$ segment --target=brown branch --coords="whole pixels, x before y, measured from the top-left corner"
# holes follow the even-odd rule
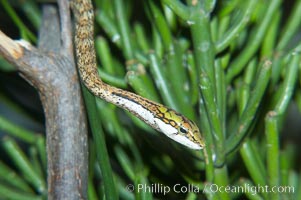
[[[72,27],[70,21],[70,16],[69,1],[67,0],[60,0],[58,1],[60,17],[61,18],[60,23],[61,27],[61,31],[60,33],[62,38],[64,38],[64,40],[62,40],[62,49],[64,49],[64,53],[65,52],[70,54],[67,55],[72,57],[72,60],[74,60],[73,53]],[[69,37],[65,37],[65,35],[71,36]]]
[[[83,104],[80,91],[80,86],[74,62],[70,44],[71,39],[71,31],[67,34],[60,34],[57,11],[53,6],[44,6],[43,11],[44,15],[39,38],[39,49],[23,42],[11,40],[10,38],[0,31],[0,54],[7,60],[14,64],[21,74],[29,82],[38,90],[44,109],[46,121],[47,152],[48,166],[48,199],[87,199],[87,179],[88,175],[87,146],[87,130],[86,121]],[[71,28],[69,11],[63,12],[64,9],[68,9],[68,2],[65,0],[65,7],[60,9],[61,19],[64,18],[64,24],[68,24]],[[63,46],[60,41],[68,41]]]
[[[46,52],[47,51],[59,52],[61,48],[61,42],[60,40],[61,36],[59,28],[60,27],[58,13],[56,8],[52,6],[45,5],[43,6],[42,7],[42,21],[41,26],[39,32],[38,48],[42,50],[43,48]]]

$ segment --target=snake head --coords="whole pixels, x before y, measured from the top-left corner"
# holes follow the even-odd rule
[[[197,149],[202,149],[205,145],[205,143],[197,126],[194,122],[190,120],[183,116],[181,117],[183,118],[179,124],[178,122],[178,134],[184,137],[185,137],[195,144],[197,145],[192,145],[191,143],[191,147],[189,146],[190,148]]]
[[[200,132],[199,129],[195,123],[179,113],[171,109],[161,108],[160,110],[161,112],[155,120],[159,130],[166,135],[177,142],[189,148],[197,150],[202,149],[204,148],[205,144]]]

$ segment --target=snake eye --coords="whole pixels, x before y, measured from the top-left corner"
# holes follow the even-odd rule
[[[184,134],[188,134],[186,133],[188,132],[186,128],[180,126],[179,130],[180,132],[180,133]]]

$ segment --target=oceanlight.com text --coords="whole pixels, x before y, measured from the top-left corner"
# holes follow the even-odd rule
[[[234,185],[220,186],[216,184],[206,184],[203,191],[206,193],[249,193],[253,195],[260,193],[294,193],[295,189],[293,186],[272,186],[264,185],[264,186],[257,184],[259,185],[242,184],[244,185]]]

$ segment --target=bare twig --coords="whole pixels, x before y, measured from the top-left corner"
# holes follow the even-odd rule
[[[59,0],[58,3],[59,7],[60,19],[61,30],[60,35],[61,33],[61,38],[64,38],[64,40],[62,40],[62,51],[63,49],[65,54],[66,52],[70,57],[73,61],[74,60],[73,53],[72,27],[70,21],[70,16],[69,1],[67,0]],[[65,36],[67,35],[68,37]]]

